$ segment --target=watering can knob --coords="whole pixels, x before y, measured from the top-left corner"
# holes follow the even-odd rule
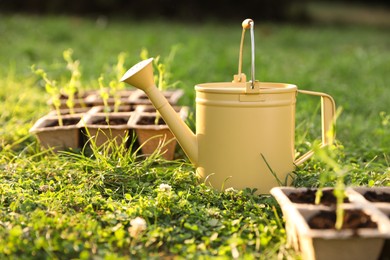
[[[250,29],[251,27],[251,23],[253,23],[253,20],[251,19],[245,19],[242,23],[243,30],[244,29]]]

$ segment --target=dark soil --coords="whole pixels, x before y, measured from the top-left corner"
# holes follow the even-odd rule
[[[363,194],[363,195],[368,201],[373,202],[390,202],[390,194],[388,193],[384,193],[372,191],[368,191]]]
[[[106,118],[99,118],[95,120],[93,120],[93,124],[96,125],[123,125],[127,124],[128,120],[129,119],[121,118],[109,118],[108,122],[107,123]]]
[[[118,111],[116,112],[131,112],[135,110],[135,107],[130,105],[123,105],[118,107]],[[114,106],[110,106],[107,110],[107,108],[103,108],[103,112],[113,112],[114,110]]]
[[[155,123],[155,118],[154,116],[150,116],[148,117],[144,116],[143,118],[142,116],[138,122],[139,125],[154,125]],[[158,123],[158,125],[165,125],[165,121],[160,117]]]
[[[60,99],[65,100],[69,98],[69,95],[67,94],[61,93],[59,96]],[[75,97],[77,97],[77,93],[76,92]]]
[[[83,113],[87,112],[90,108],[84,108],[86,109],[80,108],[81,109],[77,108],[75,109],[74,110],[74,114]],[[63,110],[61,111],[61,115],[72,115],[70,109],[66,109],[68,110]]]
[[[145,112],[156,112],[156,109],[153,107],[147,107],[149,108],[145,108],[144,111]]]
[[[371,220],[370,216],[361,210],[344,210],[344,217],[343,222],[342,229],[349,229],[370,228],[376,228],[377,224]],[[336,220],[336,215],[335,211],[321,211],[309,219],[308,223],[311,229],[334,229]]]
[[[165,98],[169,99],[172,95],[172,93],[170,92],[164,92],[163,94]],[[149,99],[147,95],[145,94],[143,94],[139,96],[139,99],[144,100]]]
[[[82,98],[86,97],[86,94],[85,93],[81,93],[77,91],[74,94],[74,98]],[[59,98],[65,100],[69,98],[69,95],[64,93],[61,93],[59,96]]]
[[[62,119],[63,123],[63,126],[77,125],[76,124],[81,120],[78,118],[64,118],[66,119]],[[53,120],[53,121],[46,125],[46,127],[52,127],[59,126],[59,124],[58,120]]]
[[[153,107],[147,107],[142,111],[145,112],[156,112],[156,109]],[[174,110],[177,112],[179,112],[181,108],[182,107],[177,106],[177,108],[175,105]]]
[[[118,112],[131,112],[135,110],[136,109],[132,106],[128,107],[119,107]]]
[[[70,113],[71,115],[70,110],[66,111],[62,112],[61,110],[61,115],[70,115]]]
[[[307,189],[309,190],[290,193],[288,196],[290,200],[294,203],[305,204],[314,204],[315,202],[316,195],[317,189]],[[331,206],[336,204],[337,200],[333,193],[333,190],[323,190],[322,193],[323,193],[320,202],[321,205]],[[344,203],[349,203],[348,198],[344,198]]]

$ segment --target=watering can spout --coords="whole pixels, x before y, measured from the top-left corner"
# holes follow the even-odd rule
[[[198,165],[198,148],[197,139],[195,135],[182,119],[155,85],[153,74],[153,65],[152,67],[153,58],[151,58],[140,62],[135,65],[126,72],[120,81],[124,82],[144,91],[151,101],[156,109],[160,114],[174,135],[186,154],[194,165]]]

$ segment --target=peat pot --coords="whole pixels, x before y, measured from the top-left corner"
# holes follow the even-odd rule
[[[90,140],[86,142],[93,142],[98,147],[105,145],[109,145],[112,141],[117,145],[122,145],[126,138],[132,134],[131,129],[129,125],[129,121],[133,114],[131,112],[125,113],[126,112],[120,113],[104,113],[88,114],[83,117],[82,124],[83,128],[82,132],[84,136]]]
[[[67,115],[61,116],[64,125],[60,126],[59,123],[58,116],[45,116],[37,120],[30,130],[30,133],[35,134],[41,145],[43,147],[47,149],[51,148],[55,151],[80,148],[81,141],[80,138],[80,120],[82,116],[81,114],[77,114],[73,115]]]
[[[335,230],[335,214],[336,203],[314,205],[310,198],[314,194],[311,189],[303,188],[275,187],[270,191],[281,207],[286,224],[286,229],[288,245],[296,250],[301,252],[303,259],[308,260],[350,260],[389,259],[387,254],[385,242],[390,237],[390,222],[387,216],[374,205],[363,199],[350,188],[346,190],[345,194],[346,198],[341,206],[344,210],[343,228],[339,230]],[[324,191],[328,192],[332,192],[332,188],[325,188]],[[308,199],[308,201],[301,201],[300,198]]]
[[[134,129],[136,135],[138,139],[138,142],[141,146],[142,155],[149,156],[157,152],[162,155],[163,158],[167,160],[172,160],[174,159],[177,142],[176,139],[169,128],[164,121],[155,111],[151,106],[143,105],[137,106],[135,115],[129,123],[131,128]],[[175,106],[175,110],[178,114],[182,120],[186,120],[188,113],[188,107]]]

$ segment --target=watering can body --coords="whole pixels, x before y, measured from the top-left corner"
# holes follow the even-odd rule
[[[217,189],[233,188],[239,190],[246,188],[257,189],[257,193],[267,194],[272,187],[289,184],[291,180],[288,176],[296,166],[308,159],[312,155],[310,151],[298,159],[294,159],[295,119],[295,107],[298,91],[297,86],[290,84],[257,82],[253,85],[246,82],[232,82],[199,84],[195,86],[196,94],[196,133],[192,132],[189,128],[180,118],[162,94],[158,91],[153,82],[151,58],[134,66],[123,76],[122,81],[144,90],[173,133],[192,163],[195,165],[197,174],[208,184]],[[333,122],[335,107],[333,99],[328,94],[306,91],[301,91],[302,93],[320,96],[322,105],[322,145],[327,145],[327,138],[326,133]]]
[[[297,88],[293,85],[269,83],[260,83],[261,93],[247,94],[245,84],[239,83],[210,83],[196,85],[196,134],[198,142],[199,156],[197,167],[197,173],[215,188],[220,189],[232,188],[240,190],[248,187],[255,188],[261,193],[267,193],[272,187],[279,186],[286,181],[288,175],[294,168],[294,144],[295,108]]]

